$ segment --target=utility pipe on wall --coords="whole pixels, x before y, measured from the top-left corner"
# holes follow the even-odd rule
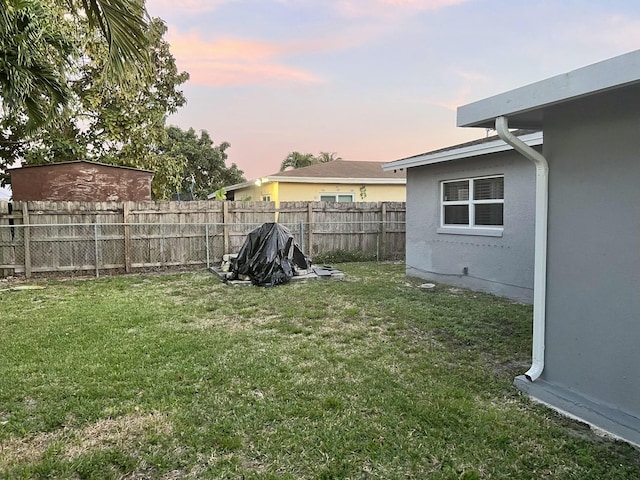
[[[495,124],[497,133],[500,138],[525,157],[534,163],[536,170],[535,217],[534,263],[534,295],[532,365],[525,375],[530,381],[534,381],[542,374],[544,367],[545,333],[546,275],[547,251],[548,194],[548,163],[544,156],[531,147],[527,145],[509,131],[508,120],[505,116],[496,117]]]

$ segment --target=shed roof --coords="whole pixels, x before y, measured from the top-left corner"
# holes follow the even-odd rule
[[[46,167],[57,167],[62,165],[75,164],[81,163],[105,167],[137,171],[140,172],[154,173],[153,171],[149,170],[117,165],[108,164],[99,162],[84,160],[75,160],[77,161],[60,162],[37,165],[28,165],[7,169],[9,172],[22,169],[28,169]]]
[[[459,107],[457,111],[457,125],[464,127],[477,127],[494,128],[495,117],[508,116],[510,126],[517,128],[526,128],[541,129],[542,125],[544,108],[631,85],[640,83],[640,49],[601,62],[590,65],[472,103]]]
[[[383,164],[383,169],[387,171],[393,171],[454,160],[472,157],[504,151],[512,150],[513,148],[496,135],[471,141],[456,145],[439,149]],[[533,146],[543,145],[543,135],[541,131],[523,129],[512,132],[528,145]]]

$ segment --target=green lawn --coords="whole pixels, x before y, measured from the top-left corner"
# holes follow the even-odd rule
[[[487,295],[439,286],[436,292],[420,291],[419,281],[405,278],[403,265],[363,263],[339,265],[347,281],[314,281],[271,288],[227,286],[208,273],[114,277],[95,280],[39,281],[46,289],[17,291],[0,282],[0,421],[0,478],[103,478],[388,479],[561,478],[640,479],[639,451],[625,444],[596,437],[583,425],[563,418],[521,396],[512,385],[512,378],[528,368],[532,308]]]

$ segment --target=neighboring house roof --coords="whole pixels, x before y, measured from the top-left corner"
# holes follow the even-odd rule
[[[383,171],[382,166],[384,162],[335,160],[333,161],[275,173],[261,178],[225,187],[225,191],[232,191],[256,184],[271,182],[294,183],[323,183],[346,184],[357,183],[386,185],[393,184],[406,185],[406,176],[404,172]],[[208,198],[213,198],[216,194],[211,194]]]
[[[457,111],[457,126],[494,128],[496,117],[503,116],[508,117],[511,127],[540,129],[542,125],[544,108],[575,100],[607,91],[640,83],[638,76],[640,69],[640,49],[632,52],[569,72],[459,107]]]
[[[493,153],[512,150],[512,147],[496,135],[452,146],[439,149],[383,164],[382,167],[385,171],[395,171],[408,168],[438,163]],[[529,146],[538,146],[543,144],[543,136],[542,132],[533,130],[518,130],[511,133],[517,136]]]

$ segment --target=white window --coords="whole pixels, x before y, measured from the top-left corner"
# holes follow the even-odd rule
[[[266,202],[270,202],[271,200],[271,195],[267,194],[263,195],[262,196],[262,201]]]
[[[456,228],[481,230],[486,229],[501,230],[503,226],[504,192],[504,176],[491,176],[448,181],[442,181],[441,186],[441,228]]]
[[[324,193],[320,195],[320,201],[325,202],[353,202],[354,198],[353,194],[324,194]]]

